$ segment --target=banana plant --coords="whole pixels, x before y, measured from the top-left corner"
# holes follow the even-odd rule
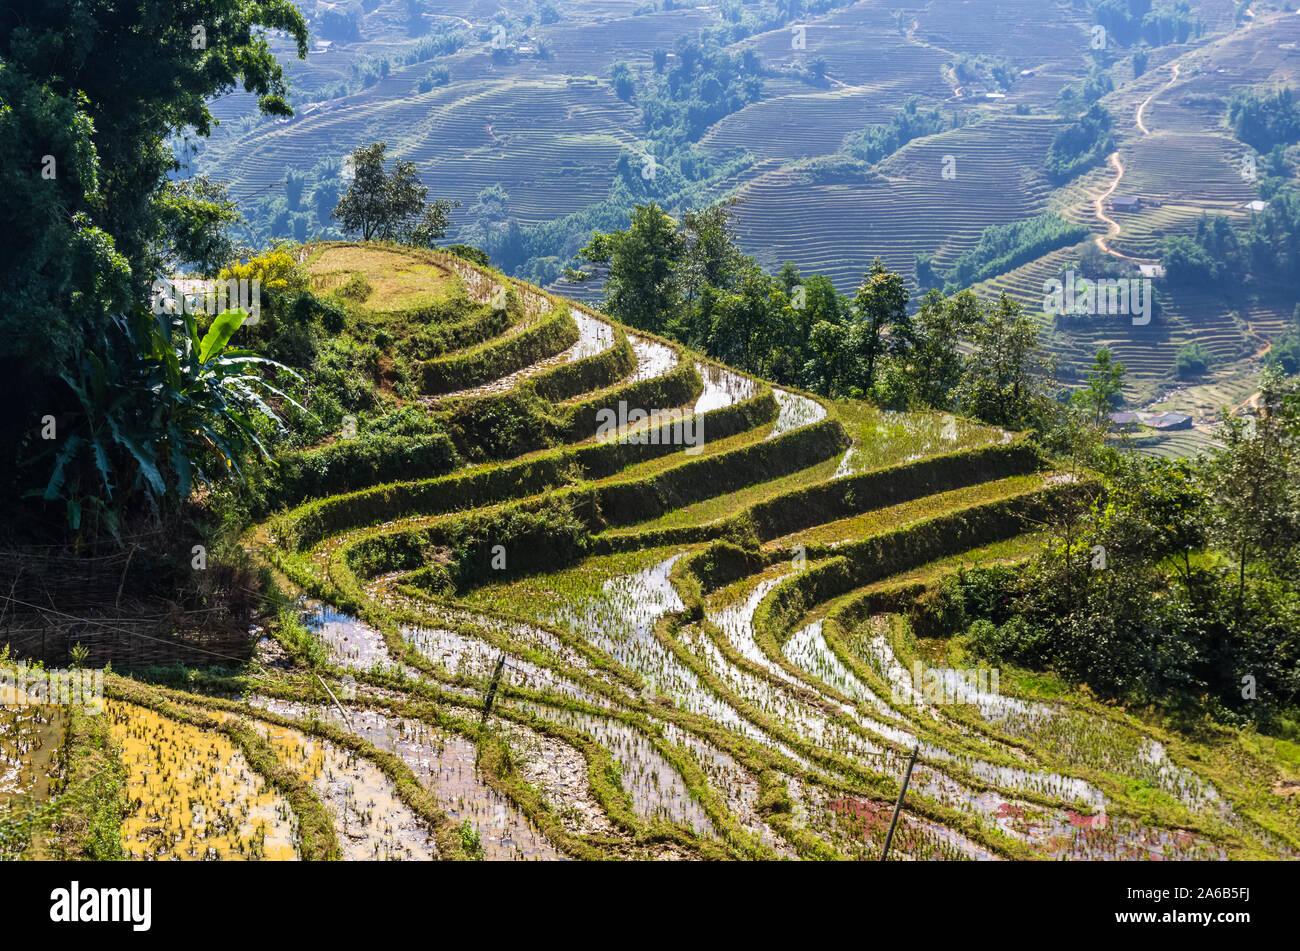
[[[272,457],[259,434],[259,422],[283,430],[281,419],[267,400],[273,397],[303,409],[267,379],[266,370],[298,377],[292,369],[245,349],[229,347],[230,340],[249,315],[240,308],[218,314],[202,336],[193,314],[147,314],[116,318],[101,339],[98,352],[87,351],[76,374],[62,377],[79,401],[83,418],[55,456],[52,474],[41,496],[47,501],[64,500],[70,527],[80,531],[86,510],[91,507],[111,533],[118,535],[121,516],[143,501],[155,516],[187,499],[195,488],[241,475],[240,463],[254,450],[273,465]]]

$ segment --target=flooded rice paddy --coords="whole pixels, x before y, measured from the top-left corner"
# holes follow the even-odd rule
[[[148,708],[122,701],[106,700],[104,716],[109,717],[111,738],[119,748],[127,771],[127,796],[133,808],[123,823],[122,842],[129,858],[153,860],[281,860],[297,858],[298,820],[286,798],[272,788],[226,735],[169,719]]]
[[[324,721],[362,737],[380,749],[397,755],[412,771],[421,784],[433,794],[442,810],[457,823],[468,820],[476,829],[488,860],[554,860],[564,858],[510,801],[487,784],[478,771],[476,745],[464,736],[431,726],[419,720],[379,710],[354,708],[345,716],[332,706],[258,697],[251,701],[258,707],[292,719]]]

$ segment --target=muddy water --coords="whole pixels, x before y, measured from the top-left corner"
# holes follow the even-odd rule
[[[27,703],[0,705],[0,819],[24,817],[48,801],[59,766],[59,757],[66,716],[59,705]],[[45,844],[41,841],[7,842],[0,836],[0,860],[18,857],[10,849],[32,858],[44,858]],[[11,688],[12,695],[5,699],[26,700],[26,696]]]
[[[674,724],[657,721],[663,727],[666,738],[675,745],[688,749],[706,775],[709,785],[724,801],[728,811],[750,835],[781,858],[796,858],[794,850],[761,819],[757,810],[760,788],[758,777],[725,752]]]
[[[22,796],[38,803],[46,798],[53,781],[53,775],[58,767],[58,752],[63,732],[65,717],[60,706],[47,704],[0,705],[0,807]]]
[[[971,689],[968,684],[957,683],[955,672],[943,678],[964,703],[972,705],[980,717],[1007,734],[1032,739],[1036,745],[1052,748],[1074,761],[1142,780],[1179,800],[1193,811],[1209,811],[1231,821],[1235,817],[1212,783],[1171,762],[1162,744],[1112,721],[1080,714],[1060,706],[1002,695],[988,690]],[[885,637],[887,618],[877,617],[868,620],[865,630],[882,632],[862,638],[857,642],[878,672],[900,686],[900,692],[913,697],[912,703],[934,710],[915,691],[912,674],[899,663]],[[1095,787],[1051,774],[1043,774],[1057,779],[1048,781],[1044,790],[1100,805],[1105,801]],[[1003,768],[980,768],[981,764],[972,766],[981,777],[1006,785],[1011,778]]]
[[[382,635],[372,627],[330,605],[312,600],[303,605],[303,621],[330,650],[334,657],[343,665],[361,669],[368,669],[375,666],[388,667],[392,661]]]
[[[975,446],[1009,441],[1012,435],[972,421],[939,413],[915,413],[888,410],[879,412],[877,425],[857,427],[854,433],[854,445],[846,452],[834,477],[858,474],[880,466],[903,463]]]
[[[488,643],[445,628],[425,627],[404,627],[401,631],[407,644],[431,662],[453,673],[481,679],[491,677],[502,651]],[[506,660],[502,681],[525,689],[553,691],[597,705],[607,705],[600,696],[545,668],[513,655],[505,654]]]
[[[696,627],[683,631],[679,639],[684,648],[702,659],[729,690],[768,717],[775,719],[802,739],[827,750],[844,754],[865,762],[883,766],[881,746],[840,724],[832,721],[822,712],[766,679],[743,670],[726,659],[711,639]]]
[[[114,743],[120,747],[127,772],[127,798],[135,802],[134,811],[122,822],[123,844],[128,856],[135,859],[233,860],[248,859],[287,860],[297,858],[298,822],[286,799],[268,785],[224,734],[203,730],[162,717],[154,711],[125,702],[106,699],[104,715],[110,718],[110,732]]]
[[[639,731],[619,721],[572,711],[532,704],[523,707],[541,718],[582,730],[608,749],[619,767],[622,786],[628,793],[638,814],[649,820],[662,820],[687,826],[701,836],[716,836],[713,825],[702,808],[690,794],[681,776]]]
[[[261,721],[251,721],[251,725],[269,741],[283,764],[310,784],[324,805],[333,814],[336,834],[344,858],[348,860],[433,860],[439,856],[430,829],[394,794],[391,782],[374,764],[331,743],[290,728]]]
[[[612,327],[573,308],[571,313],[579,329],[579,340],[564,353],[564,362],[571,362],[598,354],[610,348],[614,342],[614,333]]]
[[[476,746],[462,735],[436,729],[420,721],[383,711],[352,709],[346,720],[335,707],[257,697],[252,702],[258,707],[293,719],[318,719],[350,732],[399,757],[438,801],[441,808],[457,823],[468,819],[478,831],[486,859],[497,861],[522,860],[558,860],[564,858],[511,802],[484,782],[476,769]]]
[[[629,340],[633,346],[636,359],[636,367],[626,382],[636,382],[665,375],[676,366],[678,359],[676,352],[670,347],[652,340],[629,334]]]
[[[667,612],[681,610],[684,605],[669,582],[669,573],[679,554],[640,571],[606,581],[598,598],[568,603],[556,620],[585,635],[589,641],[647,680],[647,697],[663,695],[685,710],[707,716],[719,723],[767,746],[775,746],[774,742],[716,696],[694,672],[658,641],[653,630],[655,622]]]
[[[733,666],[703,634],[681,638],[683,645],[704,659],[732,690],[815,745],[852,757],[869,769],[893,776],[903,775],[905,757],[832,720],[785,688],[791,677],[765,657],[753,637],[752,620],[755,608],[780,578],[761,581],[745,600],[709,614],[740,651],[777,675],[778,683],[754,676]],[[1010,834],[1017,834],[1045,849],[1059,848],[1050,841],[1072,828],[1069,810],[1041,810],[1041,822],[1017,831],[1008,826],[1006,816],[1024,814],[1026,806],[1001,794],[978,791],[942,772],[934,763],[952,762],[968,769],[976,776],[996,786],[1033,791],[1075,801],[1092,811],[1105,809],[1105,797],[1093,785],[1073,777],[989,763],[965,754],[956,754],[921,738],[919,746],[922,759],[913,775],[913,787],[920,795],[960,811],[965,811]],[[795,645],[786,655],[816,676],[819,669],[839,678],[842,692],[867,689],[855,677],[835,659],[816,622],[795,633]],[[860,714],[856,709],[824,698],[864,729],[904,747],[918,744],[918,738],[908,730]],[[886,646],[880,645],[885,669],[897,664]]]
[[[835,654],[826,642],[822,630],[821,620],[809,624],[792,634],[782,648],[783,655],[792,663],[856,702],[870,706],[886,717],[898,719],[898,714],[860,680]]]
[[[788,787],[795,805],[792,820],[796,827],[812,832],[845,855],[856,860],[879,860],[894,809],[891,803],[832,792],[793,779]],[[997,855],[964,835],[905,809],[901,812],[889,854],[890,861],[905,860],[997,860]]]
[[[586,759],[578,749],[563,742],[512,722],[495,717],[489,718],[489,727],[507,739],[515,767],[520,777],[538,791],[567,833],[582,836],[599,836],[612,839],[620,838],[623,834],[609,819],[592,792]],[[473,715],[473,711],[467,711],[465,715]]]

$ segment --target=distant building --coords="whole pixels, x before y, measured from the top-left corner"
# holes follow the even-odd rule
[[[1148,417],[1145,421],[1146,425],[1156,430],[1165,431],[1190,429],[1192,425],[1192,417],[1188,415],[1174,412],[1164,412]]]
[[[1139,264],[1138,269],[1141,276],[1148,278],[1161,278],[1165,277],[1165,269],[1163,265],[1157,264]]]
[[[1140,421],[1138,414],[1130,411],[1119,411],[1109,414],[1112,431],[1131,430],[1136,429]]]
[[[1114,210],[1121,211],[1133,211],[1140,210],[1142,206],[1142,198],[1135,196],[1115,196],[1111,198],[1111,206]]]
[[[1253,212],[1258,212],[1262,211],[1268,207],[1268,202],[1263,200],[1254,200],[1246,203],[1246,207]]]

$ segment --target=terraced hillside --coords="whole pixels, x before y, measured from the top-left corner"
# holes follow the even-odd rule
[[[1016,561],[1033,552],[1044,516],[1083,500],[1090,485],[1053,468],[1018,435],[943,416],[883,413],[865,404],[826,401],[749,378],[667,342],[611,323],[599,313],[442,253],[332,244],[304,248],[302,259],[319,288],[363,272],[373,288],[366,313],[444,342],[406,403],[486,421],[523,393],[542,399],[556,445],[462,464],[367,478],[360,468],[340,491],[296,498],[244,539],[298,598],[261,639],[255,664],[237,672],[192,672],[182,680],[108,676],[105,725],[119,751],[130,812],[120,831],[126,854],[159,858],[652,859],[878,858],[909,755],[918,757],[889,859],[1224,858],[1294,856],[1300,829],[1279,791],[1290,775],[1271,741],[1224,730],[1190,740],[1042,677],[1003,668],[999,680],[964,680],[960,653],[911,621],[917,598],[959,566]],[[0,804],[36,795],[58,727],[6,712],[3,753],[18,768],[0,790]],[[946,696],[912,678],[914,665],[943,673]]]
[[[490,234],[509,234],[506,267],[544,282],[550,292],[593,303],[601,296],[599,281],[572,286],[560,275],[592,233],[623,227],[634,192],[677,213],[736,197],[740,247],[772,270],[790,261],[804,273],[826,273],[841,292],[852,292],[876,256],[904,274],[915,297],[917,255],[927,256],[940,271],[977,243],[984,229],[1052,211],[1086,228],[1111,265],[1136,277],[1139,264],[1155,264],[1168,237],[1190,235],[1207,212],[1245,222],[1260,186],[1241,171],[1250,152],[1223,120],[1227,101],[1240,88],[1299,84],[1300,21],[1281,5],[1199,0],[1191,5],[1197,28],[1185,41],[1148,48],[1138,69],[1135,46],[1109,46],[1101,59],[1115,88],[1100,99],[1115,121],[1116,150],[1106,163],[1059,187],[1043,175],[1047,147],[1066,122],[1060,96],[1088,75],[1094,19],[1087,4],[1025,0],[964,0],[955,3],[846,1],[757,32],[732,28],[738,12],[716,7],[558,0],[552,17],[512,19],[493,5],[422,1],[422,25],[412,25],[402,3],[365,4],[356,36],[321,41],[304,62],[286,60],[300,101],[292,121],[255,120],[250,97],[235,92],[212,105],[224,125],[189,165],[228,184],[243,210],[286,238],[338,235],[328,214],[339,189],[336,166],[352,147],[382,137],[395,155],[415,162],[433,194],[465,203],[452,216],[452,239],[485,242]],[[1236,301],[1212,300],[1156,280],[1160,315],[1150,327],[1104,319],[1043,322],[1066,383],[1079,381],[1101,345],[1126,364],[1128,408],[1194,411],[1198,445],[1214,440],[1218,413],[1178,402],[1175,360],[1182,345],[1198,342],[1214,360],[1211,383],[1234,387],[1258,374],[1261,353],[1285,331],[1295,301],[1272,293]],[[611,71],[619,62],[650,76],[657,50],[669,68],[676,62],[675,43],[710,33],[734,56],[758,54],[761,85],[752,101],[712,122],[695,136],[690,187],[641,181],[634,171],[648,152],[667,160],[646,120],[647,94],[616,93]],[[889,120],[912,97],[942,111],[952,128],[909,144],[864,176],[806,167],[844,159],[845,137]],[[1080,264],[1082,247],[1046,255],[983,282],[980,293],[1007,292],[1036,312],[1043,307],[1044,281],[1098,268]],[[1003,60],[1012,80],[1002,84],[957,73],[956,63]],[[499,185],[509,197],[497,221],[473,210],[480,191]],[[1112,195],[1142,197],[1141,209],[1119,212],[1108,207]],[[508,22],[505,48],[494,50],[488,34]],[[458,31],[456,42],[434,54],[419,43],[451,41],[449,31]],[[286,190],[290,174],[304,177],[302,198]],[[323,14],[313,3],[306,9],[314,28]],[[1152,437],[1168,452],[1181,438]]]

